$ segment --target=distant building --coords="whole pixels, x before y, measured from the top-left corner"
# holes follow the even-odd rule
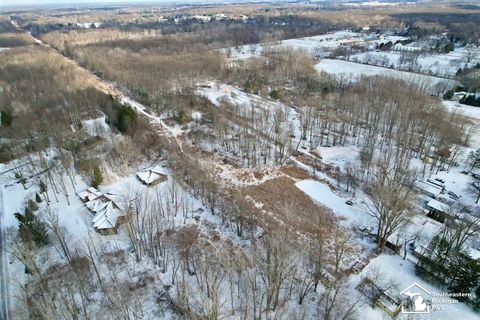
[[[167,175],[168,175],[165,170],[161,167],[160,166],[156,166],[154,167],[141,170],[136,173],[137,178],[144,184],[150,186],[152,186],[167,180]]]

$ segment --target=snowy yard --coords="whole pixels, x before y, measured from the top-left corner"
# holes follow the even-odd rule
[[[312,180],[304,180],[296,183],[297,187],[317,202],[329,208],[336,216],[345,220],[341,222],[349,226],[354,226],[358,227],[367,226],[372,226],[374,222],[371,217],[367,215],[365,206],[361,203],[357,203],[352,206],[345,203],[349,198],[343,197],[338,195],[331,190],[329,186],[321,182]]]
[[[351,281],[353,287],[360,281],[362,277],[369,276],[372,272],[381,274],[385,282],[391,281],[397,285],[395,289],[390,290],[391,294],[399,295],[402,291],[415,282],[420,285],[431,293],[441,293],[446,291],[425,281],[415,274],[415,266],[411,262],[404,260],[399,256],[384,254],[370,261],[369,265],[358,275],[354,276]],[[472,320],[480,318],[471,308],[462,303],[448,304],[441,305],[445,309],[432,311],[428,314],[423,314],[413,319],[444,320],[449,319],[457,319]],[[368,305],[364,305],[359,311],[363,319],[380,320],[385,319],[385,313],[377,308],[373,309]],[[403,320],[411,319],[407,314],[401,314],[396,318]],[[430,299],[426,294],[424,297],[425,300]]]

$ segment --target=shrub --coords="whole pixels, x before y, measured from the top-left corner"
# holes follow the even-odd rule
[[[273,99],[278,100],[280,97],[279,91],[275,89],[270,92],[270,97]]]

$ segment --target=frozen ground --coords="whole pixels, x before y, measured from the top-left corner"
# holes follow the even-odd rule
[[[92,136],[108,136],[108,135],[111,131],[109,126],[106,121],[106,116],[102,116],[97,118],[82,121],[83,126],[88,134]]]
[[[356,81],[363,76],[374,76],[378,75],[391,77],[404,80],[413,85],[431,92],[438,91],[437,87],[449,89],[456,85],[456,81],[452,80],[412,73],[410,72],[368,65],[348,61],[329,59],[322,59],[315,67],[317,70],[326,72],[346,81]]]
[[[316,151],[321,157],[323,162],[329,164],[334,164],[344,166],[348,163],[354,163],[358,160],[359,148],[360,147],[348,145],[346,146],[316,147]]]
[[[65,176],[70,205],[63,194],[57,194],[58,202],[50,188],[49,196],[51,200],[49,207],[52,211],[57,213],[60,227],[65,230],[67,240],[70,250],[83,247],[87,241],[91,240],[97,247],[109,251],[126,250],[130,249],[130,241],[124,227],[120,226],[116,235],[101,235],[95,232],[92,226],[92,214],[76,194],[80,191],[84,191],[88,186],[79,175],[75,175],[75,189]],[[170,175],[168,180],[154,187],[147,187],[140,183],[133,174],[109,184],[100,186],[99,191],[134,197],[141,196],[154,198],[157,193],[161,195],[162,199],[167,202],[174,198],[185,206],[187,216],[179,212],[169,223],[168,227],[177,228],[190,223],[196,223],[201,229],[203,222],[213,226],[221,225],[219,217],[211,215],[204,207],[201,202],[182,190],[173,180]],[[4,198],[2,212],[2,228],[18,228],[18,221],[14,216],[14,212],[23,212],[25,204],[25,199],[35,199],[35,194],[38,190],[38,184],[36,179],[29,179],[26,185],[26,189],[19,183],[10,183],[4,186],[6,175],[12,175],[11,171],[4,174],[2,181],[2,194]],[[7,254],[9,262],[10,297],[18,296],[18,283],[28,282],[29,277],[24,271],[23,265],[12,256]],[[40,250],[38,258],[44,270],[56,263],[65,263],[64,258],[51,245]],[[148,271],[152,266],[146,262],[134,263],[133,258],[129,266],[133,269],[118,276],[131,280],[131,273]],[[94,305],[102,301],[101,295],[91,300],[91,307],[95,309]],[[47,206],[45,200],[39,204],[39,211],[44,216],[44,210]],[[171,275],[166,273],[162,279],[163,283],[169,283]],[[153,302],[148,299],[154,299],[156,294],[152,293],[145,303],[152,303],[152,310],[154,309]],[[6,171],[10,168],[2,164],[0,168],[0,172]],[[16,303],[16,299],[12,299],[12,307]],[[155,318],[150,313],[146,318]],[[194,219],[194,213],[201,220]],[[172,208],[172,204],[164,205]],[[231,238],[236,238],[232,235],[227,236]],[[10,177],[10,181],[16,180]],[[108,270],[104,270],[107,276]]]
[[[359,319],[380,320],[386,319],[386,314],[378,308],[373,309],[366,300],[355,288],[364,276],[369,276],[375,272],[381,272],[383,281],[392,281],[398,286],[388,292],[401,297],[400,293],[415,281],[431,292],[443,292],[444,290],[426,282],[415,275],[415,258],[408,253],[407,260],[403,260],[399,255],[382,254],[369,262],[362,272],[349,278],[352,299],[362,299],[364,303],[358,313]],[[344,202],[348,199],[335,193],[324,183],[311,180],[304,180],[296,183],[296,186],[318,202],[332,210],[334,214],[342,220],[342,224],[359,227],[366,226],[372,226],[375,222],[366,213],[362,203],[349,206]],[[417,244],[428,244],[431,238],[441,230],[442,224],[422,215],[416,215],[409,224],[405,226],[401,232],[410,235],[418,234]],[[478,319],[479,317],[474,311],[464,304],[463,303],[445,305],[445,310],[433,312],[427,315],[422,315],[422,319],[442,320],[447,319]],[[397,319],[410,319],[406,315],[400,314]]]
[[[480,120],[480,107],[476,107],[463,104],[460,103],[455,101],[442,101],[443,105],[450,111],[453,112],[478,120]]]
[[[225,49],[222,50],[225,52],[230,52],[230,58],[234,60],[241,60],[250,58],[261,55],[263,51],[269,48],[283,48],[292,47],[292,48],[305,50],[314,55],[319,55],[324,56],[329,54],[329,53],[340,45],[350,43],[354,41],[362,41],[364,36],[361,34],[348,31],[339,31],[337,32],[316,36],[294,39],[290,39],[272,43],[247,45]]]
[[[463,68],[465,65],[465,48],[456,48],[455,50],[445,54],[439,54],[439,53],[420,55],[417,62],[419,72],[446,77],[450,77],[454,76],[459,68]],[[376,51],[370,51],[352,55],[349,57],[349,61],[365,63],[370,65],[387,66],[391,67],[392,66],[397,69],[402,69],[400,62],[401,53],[397,51],[380,52]],[[471,67],[480,61],[480,57],[470,62],[467,66]]]
[[[342,223],[359,227],[366,226],[372,226],[374,223],[373,219],[366,213],[366,209],[363,203],[357,203],[352,206],[348,205],[345,202],[350,198],[343,197],[333,192],[327,184],[318,181],[310,180],[304,180],[296,183],[296,187],[301,190],[317,202],[332,210],[333,213],[342,220],[345,220]]]
[[[384,281],[388,281],[392,280],[398,287],[389,291],[394,295],[398,295],[409,286],[415,282],[420,285],[431,293],[441,293],[446,291],[427,282],[415,275],[415,266],[408,261],[404,260],[399,256],[387,255],[381,255],[371,261],[369,265],[358,275],[351,278],[351,283],[355,285],[364,277],[372,273],[374,270],[381,273]],[[469,320],[479,319],[480,316],[462,302],[455,304],[443,304],[444,310],[440,311],[432,311],[428,314],[424,314],[412,317],[405,314],[400,314],[396,319],[406,320],[411,319],[440,320],[456,319]],[[375,320],[381,320],[386,319],[386,314],[377,308],[373,309],[368,305],[364,305],[358,312],[362,319]],[[427,295],[423,297],[426,300],[431,298]]]
[[[294,48],[306,51],[318,58],[329,57],[335,49],[341,46],[356,45],[361,45],[371,49],[375,48],[376,44],[383,42],[403,40],[408,38],[390,35],[378,35],[371,33],[359,33],[343,30],[322,35],[293,39],[289,39],[271,43],[247,45],[223,49],[221,51],[228,53],[231,60],[242,60],[261,55],[263,51],[272,48]]]

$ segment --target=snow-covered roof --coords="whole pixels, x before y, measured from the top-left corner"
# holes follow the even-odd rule
[[[476,206],[472,213],[470,214],[474,217],[480,217],[480,206]]]
[[[434,199],[431,199],[427,204],[428,207],[444,213],[448,212],[450,208],[451,207],[446,204]]]
[[[436,196],[440,194],[442,190],[441,188],[437,186],[427,182],[423,181],[417,181],[415,184],[416,187],[423,192],[429,194],[433,196]]]
[[[125,207],[124,205],[126,200],[125,199],[123,196],[108,192],[102,195],[107,201],[111,201],[115,206],[119,208],[123,208]]]
[[[469,255],[472,259],[476,260],[480,260],[480,251],[474,248],[469,247],[468,250]]]
[[[167,174],[166,170],[160,166],[159,167],[158,165],[151,168],[141,170],[137,173],[137,177],[142,181],[147,184],[151,184],[160,179],[164,178]]]
[[[90,201],[95,199],[101,196],[103,194],[97,190],[97,189],[93,187],[89,187],[88,189],[78,194],[80,198],[84,201]]]
[[[112,202],[109,202],[97,212],[93,218],[92,221],[94,228],[101,230],[102,229],[110,229],[116,227],[118,218],[124,215],[122,211],[115,207]]]
[[[85,206],[95,214],[92,220],[93,225],[97,230],[116,228],[118,218],[125,215],[123,209],[124,197],[111,193],[107,193],[103,194],[94,188],[89,188],[79,194],[80,198],[85,201]]]

